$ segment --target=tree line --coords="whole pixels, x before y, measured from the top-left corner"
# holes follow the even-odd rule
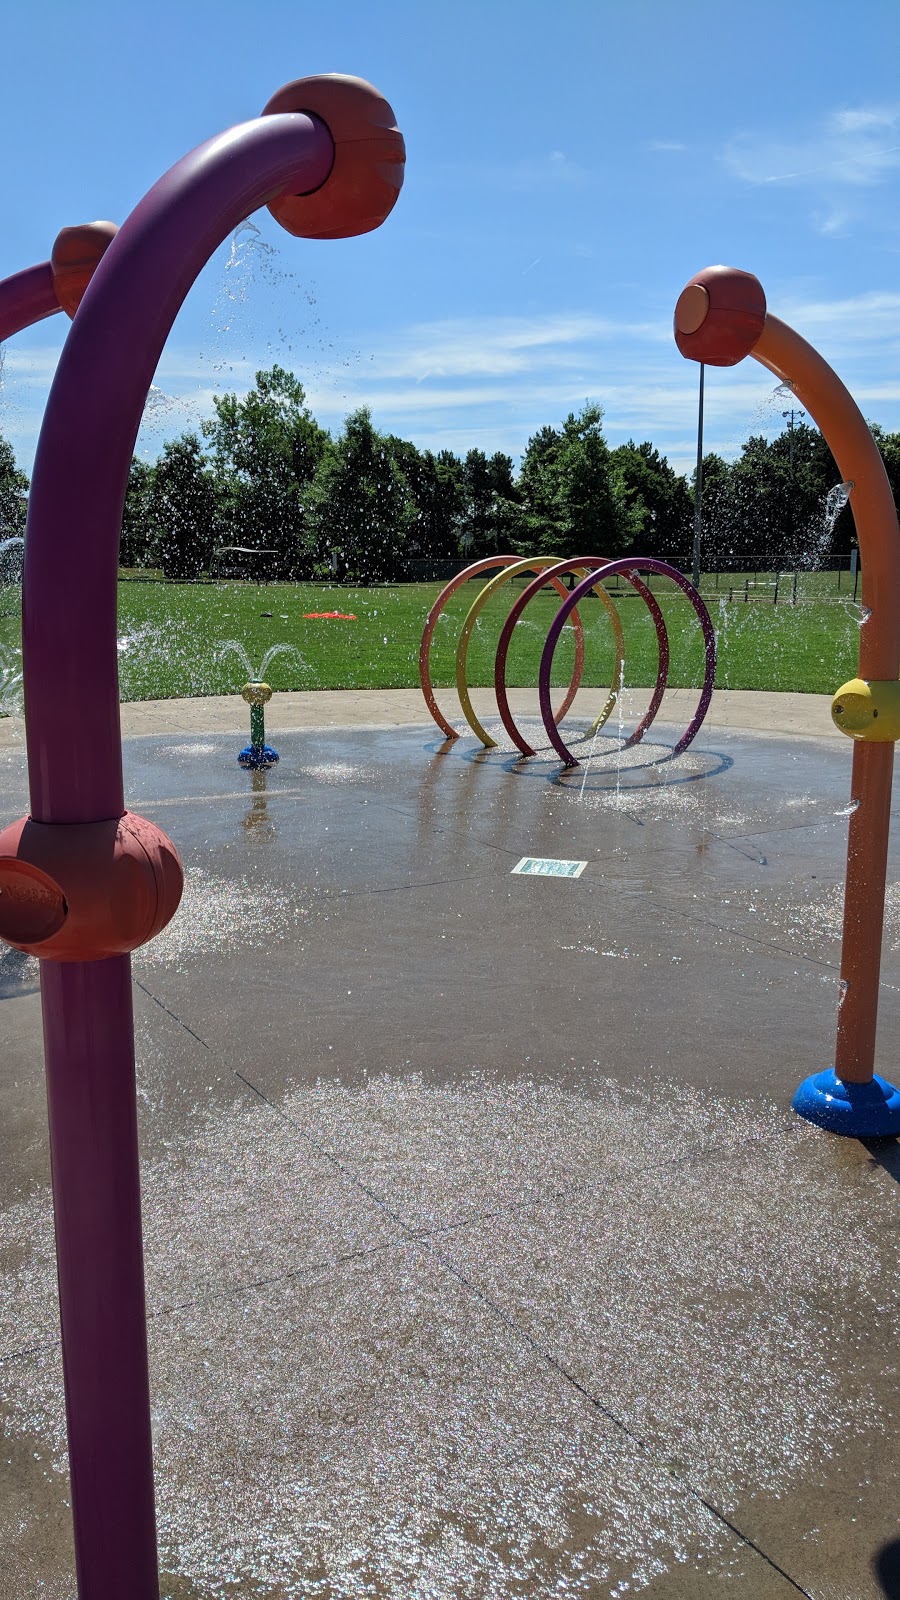
[[[374,582],[419,575],[422,563],[479,558],[509,551],[553,556],[646,554],[690,570],[694,525],[694,482],[680,475],[649,441],[611,447],[604,436],[602,408],[589,403],[557,427],[543,426],[529,439],[518,471],[505,453],[430,451],[376,429],[367,407],[349,414],[336,438],[320,426],[307,406],[303,386],[295,376],[278,365],[256,374],[255,387],[244,397],[216,396],[213,417],[166,444],[155,462],[132,460],[122,530],[121,564],[130,568],[160,568],[169,579],[195,579],[202,575]],[[835,490],[840,475],[818,430],[800,422],[774,439],[750,437],[733,463],[710,453],[703,461],[701,566],[705,570],[789,569],[824,564],[852,543],[852,519]],[[0,438],[0,540],[23,532],[28,484],[7,443]],[[889,434],[873,424],[896,498],[900,495],[900,433]]]

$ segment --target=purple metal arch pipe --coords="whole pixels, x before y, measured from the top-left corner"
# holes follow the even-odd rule
[[[16,273],[0,282],[0,342],[30,326],[59,312],[61,308],[54,287],[51,265],[48,261]]]
[[[19,272],[0,282],[0,342],[20,331],[63,310],[73,318],[91,277],[117,230],[114,223],[97,221],[63,228],[54,242],[50,260]]]
[[[541,712],[549,739],[567,766],[578,766],[578,761],[564,741],[553,719],[550,692],[550,682],[554,652],[567,616],[597,581],[638,570],[657,573],[671,579],[689,599],[701,625],[704,642],[704,681],[697,709],[687,728],[673,748],[673,756],[682,753],[694,739],[704,719],[712,697],[716,665],[716,645],[714,629],[707,609],[693,585],[675,568],[654,558],[642,557],[620,559],[606,564],[589,575],[570,592],[550,626],[541,660],[539,674],[539,692]]]
[[[32,817],[43,823],[89,822],[120,816],[124,809],[116,654],[116,588],[119,535],[129,464],[148,387],[176,312],[207,257],[247,215],[284,192],[312,192],[326,180],[335,154],[331,134],[319,119],[297,113],[272,115],[239,126],[195,149],[158,182],[125,223],[94,274],[67,341],[50,395],[37,453],[28,517],[23,594],[23,657]],[[64,1365],[79,1595],[88,1600],[158,1600],[136,1127],[129,956],[41,967]],[[92,738],[84,737],[84,704],[91,706]]]
[[[116,648],[116,588],[118,547],[128,470],[146,396],[170,327],[191,285],[212,252],[247,215],[286,191],[315,191],[328,177],[335,149],[328,129],[319,119],[297,113],[267,116],[238,126],[198,147],[158,181],[123,225],[97,269],[69,335],[50,394],[39,442],[30,497],[23,592],[23,657],[32,815],[36,821],[77,822],[119,816],[123,810]],[[81,732],[84,701],[90,702],[97,735],[87,744]]]

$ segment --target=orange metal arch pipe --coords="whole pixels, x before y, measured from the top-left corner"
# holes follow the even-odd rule
[[[720,266],[704,269],[681,292],[675,314],[675,340],[683,356],[714,365],[731,366],[750,354],[790,387],[818,425],[831,450],[843,479],[852,482],[850,497],[862,559],[862,603],[865,615],[860,629],[859,678],[878,684],[894,686],[900,673],[900,527],[884,464],[864,419],[848,390],[822,356],[789,326],[767,312],[764,291],[752,274]],[[849,827],[836,1051],[833,1076],[839,1083],[820,1089],[820,1112],[802,1107],[796,1095],[794,1107],[821,1125],[854,1134],[897,1131],[899,1092],[874,1075],[874,1066],[894,748],[892,742],[869,742],[860,737],[854,748],[851,795],[856,804]],[[877,1115],[875,1088],[893,1096],[883,1118]]]
[[[862,415],[843,383],[819,354],[799,334],[777,318],[767,315],[763,331],[751,354],[790,387],[818,425],[831,450],[843,480],[854,483],[849,495],[861,551],[861,601],[867,616],[860,627],[859,678],[894,682],[900,674],[900,534],[897,513],[883,461]],[[894,744],[858,742],[854,748],[851,787],[852,799],[859,802],[849,821],[841,966],[842,996],[838,1011],[835,1073],[843,1082],[864,1082],[873,1078],[894,755]]]
[[[854,484],[849,496],[862,554],[861,575],[862,606],[872,613],[860,630],[859,675],[865,679],[894,680],[900,672],[900,528],[888,477],[879,451],[860,410],[841,380],[820,354],[792,328],[768,312],[762,333],[750,353],[793,391],[816,422],[832,452],[843,480]]]

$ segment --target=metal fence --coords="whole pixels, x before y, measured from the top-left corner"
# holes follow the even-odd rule
[[[819,601],[857,599],[860,574],[856,551],[845,556],[831,557],[827,569],[748,570],[738,566],[700,573],[701,594],[718,596],[730,603],[769,603],[775,606]],[[346,587],[355,589],[418,583],[446,583],[472,563],[468,560],[409,561],[391,577],[371,584],[361,579],[328,577],[293,580],[267,576],[261,566],[254,572],[219,572],[190,579],[168,579],[157,569],[120,569],[119,577],[121,582],[218,584],[244,581],[255,586],[300,582],[312,587]],[[612,583],[612,592],[627,597],[635,592],[618,578]],[[646,581],[664,590],[669,586],[667,579],[648,577]],[[690,563],[671,562],[682,570],[690,571]],[[479,575],[482,582],[490,575],[486,571]],[[532,581],[526,573],[520,582]]]

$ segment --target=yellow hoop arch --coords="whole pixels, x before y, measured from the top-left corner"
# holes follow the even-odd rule
[[[539,573],[559,563],[556,557],[524,559],[506,567],[486,583],[472,604],[461,629],[456,655],[456,686],[462,710],[469,727],[486,748],[496,747],[497,742],[487,733],[472,707],[467,678],[467,658],[470,639],[481,611],[493,594],[509,581],[525,572]],[[624,637],[620,619],[614,603],[599,581],[594,589],[609,615],[613,631],[616,655],[615,672],[611,688],[600,714],[588,732],[592,736],[607,720],[616,704],[624,670]],[[554,719],[558,724],[571,706],[580,685],[580,662],[576,662],[576,669],[569,689]],[[590,571],[594,566],[603,564],[604,558],[599,557],[580,562],[575,570]],[[564,600],[569,593],[559,578],[552,578],[551,583]]]

